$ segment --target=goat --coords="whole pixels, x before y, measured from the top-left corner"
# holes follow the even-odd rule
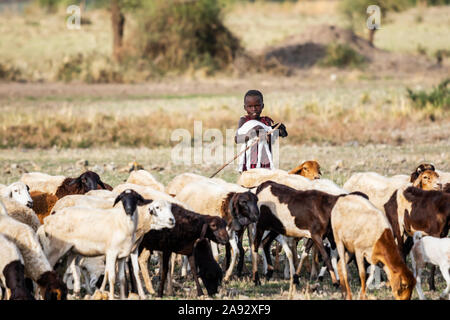
[[[227,225],[225,220],[217,216],[205,215],[194,212],[176,204],[172,204],[172,212],[175,218],[175,227],[171,229],[156,230],[152,230],[145,234],[140,245],[140,250],[146,249],[153,251],[163,251],[162,266],[161,264],[162,272],[161,279],[158,291],[158,296],[163,297],[164,285],[167,276],[169,259],[172,252],[188,256],[188,258],[197,288],[197,296],[203,295],[195,270],[197,270],[193,253],[194,242],[198,239],[204,237],[220,244],[225,244],[230,240],[226,228]],[[146,286],[149,291],[153,291],[149,280],[146,261],[140,259],[141,269],[146,280]]]
[[[334,240],[340,257],[338,268],[341,286],[346,298],[351,300],[351,291],[347,280],[346,251],[356,254],[355,255],[361,281],[361,286],[360,299],[366,299],[365,292],[366,287],[364,258],[373,266],[380,262],[384,265],[384,269],[388,276],[392,291],[396,299],[400,299],[405,300],[410,299],[415,283],[414,277],[402,259],[400,252],[395,244],[392,228],[388,220],[381,210],[377,209],[372,203],[362,196],[356,195],[345,195],[337,200],[331,212],[331,223]],[[370,280],[374,277],[371,274]]]
[[[449,293],[450,287],[450,277],[449,273],[450,261],[450,238],[439,238],[428,236],[422,236],[422,232],[418,231],[414,233],[413,238],[414,244],[411,251],[411,261],[414,274],[416,278],[416,289],[421,300],[425,300],[421,285],[421,273],[426,263],[430,263],[439,267],[442,274],[447,284],[446,288],[441,295],[441,298],[450,299]]]
[[[29,187],[24,183],[20,181],[11,184],[7,186],[1,186],[0,189],[0,196],[5,198],[9,198],[14,200],[21,204],[30,208],[32,208],[33,204],[33,201],[30,195],[29,191]]]
[[[25,284],[24,267],[23,257],[15,244],[7,239],[4,235],[0,234],[0,284],[3,283],[7,289],[7,299],[12,300],[35,300],[33,296],[26,286]]]
[[[138,222],[137,206],[144,206],[153,219],[152,228],[170,228],[174,226],[173,216],[167,203],[162,200],[146,200],[133,190],[125,190],[115,199],[113,207],[120,201],[123,208],[102,209],[76,206],[64,208],[45,218],[44,223],[38,230],[39,237],[52,266],[64,255],[70,253],[69,263],[74,273],[78,272],[74,268],[76,255],[91,256],[106,255],[105,276],[101,288],[102,292],[106,285],[106,279],[108,278],[110,288],[109,298],[114,300],[114,290],[116,261],[119,260],[119,278],[121,285],[120,297],[124,299],[124,287],[123,282],[125,258],[129,256],[135,242],[135,233]]]

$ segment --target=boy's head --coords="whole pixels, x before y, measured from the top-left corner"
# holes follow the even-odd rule
[[[257,90],[250,90],[245,94],[244,101],[244,109],[247,113],[252,119],[258,119],[264,107],[263,98],[263,96],[261,92]]]

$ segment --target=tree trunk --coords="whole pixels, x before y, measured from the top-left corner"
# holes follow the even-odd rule
[[[373,41],[374,43],[374,36],[377,29],[373,28],[374,29],[369,29],[369,40],[368,38],[369,43],[372,47],[374,46]]]
[[[112,22],[113,40],[113,58],[117,61],[121,61],[121,51],[122,47],[123,37],[125,18],[123,14],[120,9],[118,1],[120,0],[111,0],[111,18]]]

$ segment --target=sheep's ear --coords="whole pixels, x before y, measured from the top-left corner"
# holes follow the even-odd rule
[[[138,199],[137,205],[138,204],[139,206],[148,205],[146,204],[150,204],[154,201],[150,199],[145,199],[141,198],[143,199]]]
[[[202,229],[201,234],[199,239],[203,239],[205,236],[208,226],[209,225],[205,222],[202,227]]]
[[[98,184],[103,188],[101,189],[106,189],[106,187],[102,181],[100,180],[99,179]]]
[[[123,193],[122,195],[122,193],[118,196],[117,196],[114,202],[113,206],[114,208],[116,204],[120,201],[121,201]]]
[[[27,184],[26,187],[28,192],[30,189],[30,188]]]
[[[70,183],[69,181],[68,185],[72,185],[79,184],[80,183],[80,179],[78,178],[73,179]]]

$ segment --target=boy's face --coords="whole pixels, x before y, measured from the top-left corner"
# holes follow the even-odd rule
[[[245,99],[244,104],[244,108],[247,113],[252,119],[256,119],[259,118],[262,111],[264,107],[264,105],[261,100],[260,97],[256,96],[247,96]]]

